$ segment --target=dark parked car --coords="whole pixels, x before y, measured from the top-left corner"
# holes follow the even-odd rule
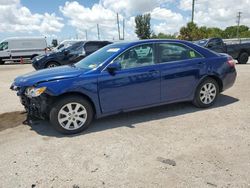
[[[211,38],[207,39],[204,39],[194,42],[199,45],[210,49],[219,53],[226,53],[233,57],[235,59],[237,59],[240,64],[246,64],[250,55],[250,42],[248,43],[227,44],[225,44],[221,38]]]
[[[69,134],[81,132],[89,126],[94,116],[98,118],[109,115],[171,103],[185,101],[192,101],[195,106],[203,108],[208,107],[214,104],[219,93],[227,89],[233,85],[236,78],[236,73],[234,61],[231,57],[226,54],[219,54],[198,46],[189,42],[177,40],[141,40],[143,41],[116,43],[112,44],[105,47],[71,66],[64,66],[33,72],[16,78],[11,88],[16,91],[28,113],[28,117],[36,117],[44,119],[49,119],[51,123],[55,128],[63,133]]]
[[[68,64],[72,64],[77,62],[96,51],[101,48],[109,44],[111,44],[111,42],[105,41],[82,41],[78,42],[75,42],[74,44],[64,47],[45,55],[35,57],[32,62],[33,67],[37,70],[41,69],[54,67]]]

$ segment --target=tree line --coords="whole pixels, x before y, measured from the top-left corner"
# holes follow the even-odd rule
[[[186,26],[181,27],[179,33],[177,34],[171,35],[173,34],[160,33],[156,35],[151,29],[151,25],[150,23],[151,19],[151,15],[149,14],[145,14],[143,15],[138,15],[135,17],[135,21],[136,27],[135,32],[137,35],[139,39],[178,39],[187,40],[191,41],[198,40],[205,38],[219,37],[224,39],[235,38],[236,38],[237,35],[237,31],[238,27],[236,26],[230,26],[224,29],[222,29],[215,27],[208,27],[204,26],[200,27],[196,24],[192,22],[187,23]],[[239,37],[242,38],[250,38],[250,32],[249,27],[244,25],[240,25],[239,28]]]

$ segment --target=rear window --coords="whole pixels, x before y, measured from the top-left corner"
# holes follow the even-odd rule
[[[164,63],[165,62],[177,61],[190,59],[201,58],[202,56],[194,50],[188,47],[181,44],[173,43],[161,43],[163,44],[159,44],[160,54],[160,62]]]

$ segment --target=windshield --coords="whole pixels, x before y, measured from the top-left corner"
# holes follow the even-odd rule
[[[104,47],[90,55],[85,58],[79,62],[74,65],[77,67],[87,69],[92,69],[96,68],[110,57],[125,47],[127,43],[117,43],[119,44],[114,44],[108,45]]]
[[[208,40],[206,39],[202,39],[202,40],[197,41],[194,43],[200,46],[204,46],[203,47],[207,44]]]
[[[61,51],[65,50],[69,49],[72,45],[70,44],[63,45],[65,44],[59,46],[61,47],[59,48],[54,49],[55,52],[63,52]]]
[[[8,49],[8,42],[4,42],[0,43],[0,51],[2,51]]]

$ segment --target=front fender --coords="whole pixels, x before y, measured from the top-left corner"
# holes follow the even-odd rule
[[[65,79],[60,80],[56,80],[48,82],[41,83],[40,82],[39,87],[47,87],[46,92],[49,96],[56,97],[58,97],[65,94],[72,93],[76,93],[84,95],[88,97],[94,105],[96,111],[96,115],[98,118],[101,114],[99,100],[98,95],[97,78],[93,76],[89,76],[88,78],[84,78],[84,79],[81,77]]]

